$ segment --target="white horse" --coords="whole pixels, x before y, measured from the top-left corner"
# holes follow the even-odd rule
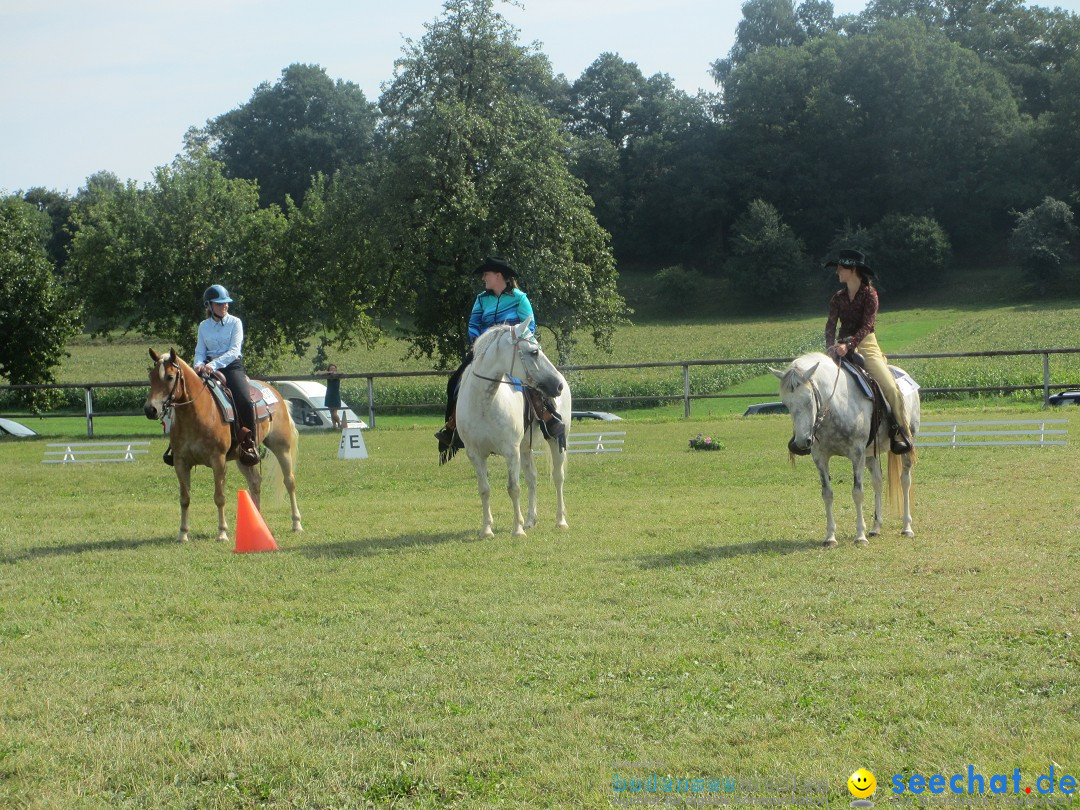
[[[516,377],[555,400],[558,412],[568,427],[571,414],[571,395],[568,383],[543,353],[537,341],[528,332],[531,317],[517,326],[503,325],[490,328],[475,341],[474,358],[462,376],[456,409],[458,431],[468,456],[476,471],[483,512],[482,538],[494,537],[487,466],[487,457],[496,454],[506,458],[508,470],[508,491],[514,510],[514,536],[522,536],[537,523],[536,472],[532,447],[545,441],[536,420],[527,432],[524,425],[524,398],[507,377]],[[560,529],[568,527],[563,492],[567,454],[560,449],[556,438],[547,442],[550,450],[557,505],[556,524]],[[520,503],[520,474],[523,470],[529,491],[528,516],[523,519]]]
[[[864,394],[849,373],[839,368],[833,359],[822,353],[810,353],[797,358],[785,371],[769,370],[781,380],[780,395],[792,417],[795,430],[788,449],[794,454],[804,455],[808,449],[819,471],[826,514],[827,532],[824,547],[836,547],[832,489],[830,484],[829,461],[832,456],[844,456],[851,460],[853,471],[852,495],[856,511],[856,545],[868,545],[863,509],[863,466],[870,468],[875,496],[875,511],[870,536],[878,536],[882,527],[882,474],[878,454],[889,451],[889,499],[898,510],[901,504],[898,484],[902,485],[903,535],[913,537],[910,491],[914,452],[898,456],[889,450],[888,421],[883,418],[874,438],[870,436],[873,404]],[[902,392],[910,419],[912,436],[917,433],[920,421],[920,401],[917,388]]]

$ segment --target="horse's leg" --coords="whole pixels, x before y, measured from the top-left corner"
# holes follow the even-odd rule
[[[180,494],[180,527],[177,540],[182,543],[189,541],[189,515],[191,466],[180,457],[174,457],[174,469],[178,479]]]
[[[225,455],[222,454],[213,458],[212,465],[214,477],[214,499],[218,510],[219,522],[219,530],[217,540],[223,542],[228,542],[228,528],[225,518],[225,484],[226,464]]]
[[[855,544],[860,545],[868,545],[863,507],[864,503],[864,471],[867,463],[865,453],[859,453],[852,459],[853,477],[852,496],[856,514],[856,531]]]
[[[266,438],[265,444],[274,454],[280,466],[285,486],[290,499],[293,532],[302,532],[301,516],[299,511],[296,497],[295,472],[295,458],[297,446],[297,435],[294,429],[290,440],[278,436],[277,432],[271,432]]]
[[[827,548],[835,547],[837,543],[835,536],[835,522],[833,514],[833,496],[828,467],[828,457],[815,453],[813,457],[819,472],[821,483],[821,493],[826,513],[826,531],[827,535],[823,545]]]
[[[563,492],[567,460],[567,452],[559,450],[558,439],[549,440],[549,447],[552,465],[552,479],[555,487],[557,509],[556,516],[556,527],[562,529],[568,528],[568,524]]]
[[[538,521],[537,504],[537,471],[534,457],[531,448],[528,434],[520,447],[521,468],[528,490],[528,510],[524,525],[524,529],[530,529],[536,526]]]
[[[883,515],[882,484],[882,472],[879,457],[875,455],[870,455],[867,459],[867,467],[871,470],[872,483],[875,495],[875,501],[874,522],[868,534],[869,537],[875,537],[879,535],[882,529]]]
[[[520,496],[520,477],[522,464],[521,460],[520,445],[512,448],[507,458],[508,478],[507,490],[512,504],[514,519],[514,527],[512,535],[516,537],[525,537],[524,521],[521,509]]]
[[[482,517],[483,523],[480,535],[481,540],[494,537],[493,524],[493,518],[490,505],[490,484],[488,476],[486,456],[471,452],[466,448],[470,461],[473,465],[477,476],[478,490],[482,504]]]
[[[237,463],[237,466],[244,475],[247,481],[249,494],[256,508],[261,512],[261,475],[259,465],[253,466],[249,466]]]
[[[912,458],[913,452],[902,455],[902,465],[901,482],[903,494],[903,525],[902,534],[907,537],[911,538],[915,537],[912,525],[910,491],[912,480],[913,459]]]

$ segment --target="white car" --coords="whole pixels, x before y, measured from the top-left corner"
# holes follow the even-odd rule
[[[293,419],[298,429],[332,429],[333,425],[329,409],[325,407],[326,388],[325,384],[313,381],[279,381],[272,384],[289,405]],[[338,409],[340,418],[344,420],[348,426],[367,429],[368,425],[342,400],[342,408]]]
[[[16,421],[4,418],[0,418],[0,435],[24,436],[25,437],[38,435],[35,431]]]

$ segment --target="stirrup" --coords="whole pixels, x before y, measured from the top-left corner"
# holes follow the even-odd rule
[[[541,431],[545,438],[550,439],[554,438],[558,440],[559,444],[560,450],[565,450],[567,445],[567,433],[565,424],[559,415],[555,411],[546,410],[549,417],[546,421],[542,417],[539,421]]]
[[[896,455],[903,455],[911,452],[914,446],[914,441],[908,438],[906,432],[902,431],[896,424],[890,426],[889,432],[890,442],[890,452]]]
[[[162,458],[163,462],[169,466],[174,466],[174,460],[173,453],[172,449],[170,445],[163,454]]]

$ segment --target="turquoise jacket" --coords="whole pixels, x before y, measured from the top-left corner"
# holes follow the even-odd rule
[[[469,321],[468,330],[470,341],[474,342],[478,336],[492,326],[499,324],[520,324],[533,314],[533,310],[526,294],[519,289],[507,288],[502,295],[497,296],[490,290],[483,291],[476,297]],[[536,329],[535,320],[530,327],[530,334]]]

